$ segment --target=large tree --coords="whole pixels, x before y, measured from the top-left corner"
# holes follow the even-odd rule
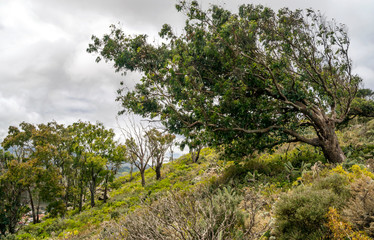
[[[287,142],[302,142],[321,148],[326,158],[332,162],[342,162],[345,158],[335,133],[336,128],[347,116],[361,79],[352,73],[352,63],[348,54],[350,42],[345,27],[332,21],[328,21],[320,14],[311,10],[291,10],[284,8],[276,12],[264,6],[244,5],[239,7],[238,13],[232,13],[218,6],[213,6],[206,11],[202,11],[196,0],[189,3],[182,1],[177,5],[177,10],[186,13],[187,19],[183,34],[175,35],[169,25],[164,25],[160,33],[163,39],[159,45],[148,41],[146,35],[129,36],[115,26],[111,26],[111,32],[101,38],[93,36],[88,52],[98,52],[97,61],[104,60],[113,62],[115,69],[120,72],[139,71],[143,76],[134,89],[129,91],[119,90],[118,100],[122,103],[124,110],[140,114],[145,117],[159,117],[164,125],[174,133],[186,135],[192,132],[213,145],[226,145],[226,150],[233,150],[239,153],[245,153],[249,150],[270,147]]]

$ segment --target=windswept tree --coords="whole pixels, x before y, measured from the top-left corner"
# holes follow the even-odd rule
[[[159,34],[164,40],[158,45],[147,41],[147,35],[129,36],[115,26],[111,26],[111,32],[101,38],[93,36],[87,52],[98,53],[97,62],[102,59],[112,62],[118,72],[139,71],[144,75],[133,91],[120,90],[117,100],[122,103],[123,111],[133,112],[144,117],[158,117],[172,133],[187,135],[191,132],[202,132],[206,142],[216,146],[226,145],[225,149],[244,154],[251,150],[272,147],[282,143],[293,142],[302,142],[321,148],[326,158],[332,162],[342,162],[345,158],[335,132],[336,127],[346,119],[357,91],[361,79],[352,73],[352,64],[348,52],[350,43],[345,26],[325,19],[321,14],[312,10],[290,10],[286,8],[281,9],[276,13],[272,9],[259,5],[242,5],[236,14],[217,6],[213,6],[206,11],[202,10],[195,0],[188,4],[182,0],[177,6],[177,10],[185,13],[187,17],[184,33],[175,35],[170,26],[165,24]]]
[[[204,138],[203,140],[204,135],[203,132],[198,133],[194,132],[190,132],[179,144],[179,145],[182,150],[187,146],[188,146],[191,157],[192,162],[196,163],[199,159],[200,157],[200,153],[204,146]]]

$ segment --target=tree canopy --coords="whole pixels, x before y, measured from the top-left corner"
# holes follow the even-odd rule
[[[170,25],[165,24],[159,33],[163,40],[161,44],[149,42],[146,35],[131,36],[115,26],[111,26],[111,32],[100,38],[93,36],[87,52],[98,53],[97,62],[103,60],[112,62],[117,72],[136,71],[142,72],[142,78],[133,90],[120,89],[117,100],[122,103],[123,112],[128,111],[152,118],[159,118],[171,132],[201,139],[214,146],[225,145],[225,149],[233,152],[246,154],[250,150],[268,148],[287,142],[303,142],[321,148],[327,159],[333,162],[341,162],[346,158],[340,147],[335,131],[336,126],[346,120],[361,79],[352,73],[352,63],[348,54],[350,42],[345,26],[325,19],[321,14],[312,10],[291,10],[284,8],[277,12],[261,5],[242,5],[236,14],[217,5],[203,11],[196,1],[189,2],[182,1],[176,6],[177,10],[186,14],[187,18],[183,34],[175,35]]]
[[[77,208],[81,211],[89,189],[91,206],[95,206],[96,192],[99,187],[104,187],[104,201],[106,201],[109,184],[113,181],[114,176],[121,165],[125,160],[125,150],[114,138],[114,133],[112,129],[106,129],[102,123],[93,124],[79,121],[68,126],[61,125],[55,122],[50,122],[46,124],[33,124],[22,122],[18,127],[10,125],[8,134],[1,144],[5,149],[1,151],[0,164],[0,235],[17,232],[22,217],[31,210],[33,223],[38,223],[42,205],[47,204],[46,209],[51,217],[63,215],[69,207]],[[10,150],[13,154],[3,151]]]

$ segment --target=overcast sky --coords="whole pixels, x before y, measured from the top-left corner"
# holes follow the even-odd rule
[[[124,77],[114,72],[110,65],[103,63],[95,63],[95,56],[85,53],[92,34],[99,36],[109,31],[109,25],[120,22],[126,33],[147,33],[151,39],[156,37],[163,23],[169,23],[180,32],[184,21],[183,15],[177,13],[174,7],[176,1],[171,0],[0,0],[0,140],[6,135],[9,125],[17,126],[20,122],[43,123],[54,120],[60,123],[69,124],[79,120],[104,123],[107,127],[116,128],[116,113],[121,109],[115,101],[116,93],[121,79],[133,85],[138,77],[132,73]],[[364,80],[365,86],[374,89],[374,0],[269,0],[265,1],[223,0],[217,1],[199,0],[206,7],[211,3],[217,3],[235,11],[241,3],[260,3],[273,8],[288,7],[293,9],[311,7],[320,11],[327,16],[347,25],[351,41],[350,55],[353,60],[354,69]]]

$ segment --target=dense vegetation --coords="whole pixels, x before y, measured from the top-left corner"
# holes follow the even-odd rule
[[[142,178],[140,172],[124,175],[115,179],[109,186],[109,197],[105,203],[103,199],[96,201],[95,207],[91,207],[89,199],[84,202],[82,212],[78,208],[69,210],[63,218],[49,214],[38,223],[25,225],[14,235],[8,235],[6,239],[41,239],[45,238],[58,239],[347,239],[369,239],[374,236],[372,224],[373,214],[374,174],[374,121],[355,121],[350,126],[337,133],[348,160],[338,165],[327,163],[322,152],[316,148],[307,145],[293,144],[284,145],[272,153],[257,154],[233,161],[227,158],[222,151],[205,148],[201,151],[199,160],[194,162],[190,153],[164,165],[161,170],[162,176],[160,180],[156,180],[156,172],[150,168],[145,171],[146,184],[142,187]]]
[[[144,75],[134,90],[126,92],[120,88],[118,99],[123,107],[121,113],[132,112],[162,123],[164,130],[134,124],[122,129],[124,143],[117,142],[112,129],[106,129],[101,123],[77,122],[65,127],[55,122],[36,125],[22,122],[18,127],[11,126],[2,144],[3,149],[0,159],[0,239],[207,239],[227,240],[254,239],[270,240],[279,239],[372,239],[374,235],[374,150],[373,90],[357,88],[362,79],[352,73],[352,63],[348,55],[349,40],[344,26],[326,20],[318,12],[282,9],[277,13],[263,6],[243,5],[235,14],[216,5],[204,12],[196,2],[181,1],[176,7],[187,15],[185,33],[176,36],[169,25],[164,25],[160,33],[164,41],[159,45],[149,44],[145,35],[129,36],[115,26],[102,39],[94,37],[87,51],[99,54],[98,60],[112,61],[117,71],[138,71]],[[191,152],[176,160],[165,163],[166,154],[174,145],[175,133],[185,136],[180,146],[189,145]],[[130,172],[117,175],[124,163],[130,164]]]
[[[141,185],[145,185],[144,171],[151,165],[157,173],[157,179],[161,179],[161,169],[166,151],[170,148],[174,139],[173,135],[161,132],[156,129],[147,129],[134,135],[129,134],[124,145],[114,140],[114,133],[112,129],[107,129],[100,123],[92,124],[88,122],[78,122],[68,126],[61,125],[54,122],[36,125],[23,122],[17,127],[11,126],[2,144],[3,148],[12,152],[2,152],[0,168],[0,233],[4,236],[8,233],[15,233],[21,225],[27,223],[27,219],[22,219],[27,213],[31,212],[33,224],[40,222],[40,215],[47,212],[50,217],[63,217],[69,209],[80,211],[89,200],[91,208],[95,206],[98,199],[107,202],[109,185],[113,182],[115,176],[125,161],[138,167],[143,180]]]

